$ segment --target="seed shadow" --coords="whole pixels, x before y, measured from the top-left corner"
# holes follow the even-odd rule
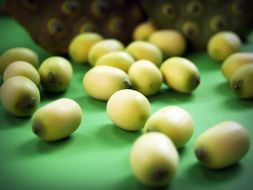
[[[56,142],[49,142],[39,141],[37,145],[38,151],[41,153],[47,153],[54,152],[59,149],[65,147],[70,144],[73,143],[73,137],[71,136],[68,137],[63,139]]]
[[[231,89],[230,90],[228,83],[226,82],[224,82],[217,85],[216,90],[221,96],[223,96],[224,101],[224,105],[228,108],[234,110],[240,110],[249,109],[253,107],[253,100],[251,99],[241,99],[235,95]]]
[[[151,103],[158,101],[164,103],[179,103],[191,101],[194,99],[194,92],[189,94],[177,92],[171,89],[161,89],[161,91],[159,93],[149,97],[148,98]]]
[[[186,170],[186,178],[190,178],[190,180],[192,180],[198,183],[200,183],[206,186],[207,185],[217,184],[217,182],[221,183],[225,183],[226,181],[233,180],[242,172],[242,168],[240,164],[238,163],[233,165],[229,167],[224,169],[214,170],[208,169],[198,163],[195,163]]]
[[[82,64],[81,64],[77,62],[76,62],[69,57],[66,58],[69,59],[71,61],[73,68],[74,74],[80,72],[78,71],[83,70],[82,77],[83,75],[84,74],[93,67],[89,64],[87,63],[89,62]]]
[[[82,64],[75,62],[69,58],[69,61],[70,59],[72,64],[73,70],[73,78],[71,86],[72,85],[73,85],[80,88],[80,87],[83,88],[82,82],[83,80],[83,78],[87,71],[88,71],[93,67],[88,63]]]
[[[1,74],[0,79],[0,86],[2,86],[3,82],[3,78]]]
[[[228,97],[226,96],[232,92],[229,87],[229,85],[227,81],[222,81],[224,82],[220,82],[220,83],[216,85],[215,90],[217,92],[221,95],[225,97]]]
[[[133,174],[128,174],[130,175],[125,176],[119,184],[119,189],[123,187],[126,187],[123,189],[131,189],[148,190],[171,190],[170,185],[168,185],[157,187],[152,187],[145,185],[141,183],[135,178]]]
[[[67,148],[74,142],[74,138],[71,136],[68,137],[63,139],[55,142],[46,142],[38,138],[34,138],[29,140],[30,141],[25,142],[18,147],[18,150],[21,154],[22,155],[26,157],[32,157],[37,156],[41,154],[49,154],[61,150],[59,149]]]
[[[228,109],[233,110],[241,110],[248,109],[252,108],[253,104],[253,100],[251,99],[241,99],[235,95],[231,89],[229,88],[229,84],[225,81],[223,82],[218,84],[215,89],[223,98],[224,102],[224,104]]]
[[[41,98],[41,102],[47,100],[55,100],[60,98],[63,97],[66,92],[67,91],[59,92],[51,92],[47,91],[41,87],[40,90]]]
[[[102,126],[101,126],[98,128],[96,136],[101,140],[104,145],[106,144],[113,148],[122,148],[122,146],[129,146],[129,143],[133,143],[136,139],[137,138],[142,134],[142,130],[136,131],[128,131],[121,129],[113,124],[107,124]]]
[[[196,52],[186,55],[186,58],[190,59],[199,69],[202,75],[203,74],[209,72],[215,71],[215,72],[220,69],[221,65],[221,63],[210,58],[208,54],[204,51],[202,52]]]
[[[187,149],[184,145],[184,147],[182,147],[178,149],[177,150],[180,157],[181,157],[186,154]]]
[[[85,96],[81,96],[74,98],[73,98],[80,106],[86,110],[89,110],[89,112],[92,112],[105,111],[106,107],[106,101],[97,100],[93,98],[88,95],[83,95]]]
[[[2,107],[0,107],[0,113],[1,117],[0,122],[0,130],[3,129],[7,129],[19,127],[23,126],[24,124],[28,122],[31,118],[30,116],[22,117],[18,117],[13,115],[9,113]]]
[[[251,99],[250,101],[249,99],[247,100],[239,99],[239,98],[235,96],[233,97],[229,97],[229,98],[225,100],[224,104],[230,109],[235,110],[239,110],[252,109],[253,105],[253,100]]]

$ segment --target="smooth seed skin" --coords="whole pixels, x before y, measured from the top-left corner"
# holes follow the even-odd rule
[[[200,82],[200,73],[197,67],[189,60],[185,58],[179,57],[171,57],[173,58],[169,58],[163,62],[160,68],[161,72],[162,72],[165,83],[170,87],[176,91],[183,93],[190,93],[196,89],[199,86]]]
[[[242,66],[246,64],[253,63],[253,53],[249,52],[238,52],[240,53],[235,53],[226,58],[222,64],[221,70],[224,77],[229,81],[234,72],[240,68]]]
[[[89,52],[88,56],[88,60],[91,66],[95,66],[97,61],[99,60],[99,58],[108,53],[113,52],[120,51],[124,50],[124,46],[119,40],[113,39],[107,39],[96,43],[96,44],[92,46]]]
[[[234,53],[239,51],[241,47],[241,41],[239,37],[236,33],[229,31],[224,31],[216,33],[209,39],[207,46],[209,56],[215,60],[219,61],[223,61],[230,55]]]
[[[83,86],[85,91],[92,97],[96,99],[101,100],[107,101],[112,95],[113,94],[119,90],[129,88],[131,83],[128,76],[125,72],[120,69],[114,67],[101,65],[102,66],[96,66],[91,69],[84,75],[83,80]]]
[[[150,42],[154,44],[159,48],[160,48],[163,53],[165,59],[166,58],[174,56],[180,56],[184,54],[186,47],[186,41],[182,34],[175,30],[158,30],[151,34],[148,40]]]
[[[130,68],[128,72],[129,78],[134,89],[142,93],[143,95],[148,96],[158,93],[161,87],[163,80],[162,74],[158,67],[151,62],[147,60],[139,60],[134,63]]]
[[[15,76],[6,80],[2,85],[0,91],[0,95],[1,103],[10,114],[20,117],[28,116],[32,114],[36,109],[38,105],[40,102],[40,93],[38,87],[29,79],[25,77],[21,76]]]
[[[129,131],[135,131],[139,130],[143,128],[146,121],[150,115],[151,111],[151,106],[148,100],[144,95],[137,91],[129,89],[125,89],[115,92],[109,99],[106,108],[108,116],[115,125],[120,128]]]
[[[132,55],[135,60],[144,60],[142,59],[148,60],[152,62],[156,65],[159,66],[161,63],[163,59],[162,51],[155,45],[150,42],[142,41],[133,41],[127,46],[125,50],[131,55]]]
[[[249,99],[253,98],[253,61],[252,63],[244,65],[243,65],[236,70],[231,77],[230,82],[229,80],[230,86],[230,87],[232,90],[239,98],[244,99]]]
[[[38,71],[40,75],[41,81],[41,83],[44,89],[50,92],[62,92],[66,90],[69,86],[72,79],[73,71],[72,66],[68,60],[62,57],[56,56],[52,56],[43,61]]]
[[[38,71],[32,65],[27,62],[23,61],[15,61],[7,66],[3,74],[3,80],[5,81],[9,78],[13,77],[14,76],[23,76],[30,79],[31,80],[38,86],[40,85],[40,77]]]
[[[167,106],[163,108],[162,108],[150,116],[145,124],[145,132],[149,132],[156,131],[160,132],[168,136],[173,142],[177,148],[181,148],[182,147],[189,141],[193,134],[194,130],[194,123],[193,119],[190,114],[184,109],[180,107],[176,106]]]
[[[15,61],[25,61],[31,64],[35,67],[37,67],[39,63],[39,59],[37,54],[32,50],[24,47],[18,47],[16,48],[12,48],[7,50],[1,55],[0,60],[0,75],[2,75],[6,67],[10,64]]]
[[[152,22],[148,21],[146,22],[140,23],[140,24],[136,26],[133,32],[133,40],[148,40],[149,36],[154,32],[156,31],[156,27],[154,26]]]
[[[46,141],[50,142],[59,140],[67,137],[73,133],[80,125],[82,118],[82,112],[81,108],[74,100],[66,98],[63,98],[56,100],[42,107],[35,112],[32,118],[32,129],[34,133],[35,134],[43,140]]]
[[[74,37],[70,43],[68,48],[68,52],[70,56],[74,61],[82,64],[87,63],[88,63],[88,55],[90,50],[92,46],[98,42],[103,40],[103,37],[100,35],[96,33],[90,32],[84,32]]]
[[[210,128],[199,135],[195,143],[195,154],[200,163],[207,167],[211,169],[220,169],[228,167],[234,164],[244,157],[248,151],[250,146],[250,138],[248,133],[244,127],[239,123],[235,121],[224,121]]]
[[[96,63],[96,66],[103,65],[105,65],[115,67],[120,69],[126,72],[126,74],[131,66],[135,61],[132,56],[128,53],[124,51],[118,51],[114,52],[108,53],[104,55],[100,58],[98,60]]]
[[[174,177],[175,177],[178,166],[179,158],[178,153],[174,145],[170,139],[165,135],[161,133],[155,132],[151,132],[142,135],[135,141],[132,147],[130,154],[130,162],[133,173],[136,178],[143,184],[149,186],[157,187],[167,185],[171,182]]]

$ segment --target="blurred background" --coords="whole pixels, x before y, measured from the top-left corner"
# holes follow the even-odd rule
[[[68,46],[73,37],[82,32],[90,31],[97,32],[107,38],[113,38],[118,39],[126,44],[133,40],[133,30],[140,24],[147,21],[152,23],[158,29],[174,29],[183,34],[187,41],[189,51],[198,51],[205,50],[208,39],[215,33],[224,30],[234,31],[240,36],[243,41],[247,40],[249,35],[252,30],[253,16],[253,1],[249,0],[183,0],[179,1],[175,0],[159,0],[155,1],[141,0],[114,0],[110,1],[100,0],[89,0],[85,1],[77,0],[56,0],[52,1],[34,0],[0,0],[1,7],[0,10],[2,16],[10,16],[23,27],[37,44],[50,52],[61,54],[65,54]]]

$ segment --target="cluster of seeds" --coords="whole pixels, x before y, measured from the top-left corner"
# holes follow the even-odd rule
[[[146,27],[144,22],[135,29],[133,36],[139,36],[140,38],[131,42],[125,47],[119,40],[113,39],[104,39],[100,34],[88,32],[77,35],[71,42],[68,49],[69,54],[72,60],[81,64],[89,64],[93,67],[83,76],[83,85],[87,93],[94,98],[107,101],[113,93],[121,89],[131,88],[140,92],[144,95],[147,96],[153,95],[159,92],[164,81],[170,88],[182,93],[190,93],[197,88],[200,82],[200,74],[198,68],[188,59],[181,57],[184,53],[186,45],[184,37],[178,32],[174,30],[156,30],[154,29],[147,41],[142,40],[141,34],[142,30],[139,28]],[[176,48],[173,48],[173,44],[178,44]]]
[[[174,30],[157,30],[150,22],[145,22],[136,27],[133,34],[133,41],[125,47],[117,40],[113,39],[101,39],[92,46],[85,46],[84,41],[78,41],[80,38],[88,40],[89,33],[83,33],[74,38],[72,42],[82,47],[86,48],[87,58],[81,64],[91,64],[91,69],[83,76],[83,85],[86,92],[95,99],[107,101],[106,111],[112,122],[118,127],[124,130],[131,131],[138,131],[144,129],[144,133],[134,142],[130,155],[130,161],[132,170],[137,179],[142,183],[149,186],[161,186],[169,183],[176,174],[179,163],[179,156],[177,150],[185,146],[192,136],[195,128],[195,123],[190,113],[178,106],[166,106],[151,115],[151,104],[147,97],[160,92],[161,86],[163,82],[172,89],[180,93],[190,94],[197,88],[200,83],[200,73],[196,65],[189,60],[183,57],[186,47],[185,39],[180,33]],[[247,154],[250,144],[250,138],[248,133],[242,125],[235,121],[230,120],[219,123],[200,134],[195,141],[194,150],[197,159],[205,166],[212,169],[219,169],[228,167],[237,162]],[[208,43],[208,55],[213,59],[217,61],[224,60],[231,55],[239,51],[241,46],[241,40],[236,34],[230,31],[222,31],[211,37]],[[72,48],[72,52],[76,52],[71,43]],[[230,149],[234,144],[239,145]],[[71,58],[75,61],[75,56]]]
[[[149,23],[141,23],[134,31],[133,36],[134,40],[126,46],[120,41],[116,39],[106,39],[100,34],[92,32],[85,32],[74,37],[68,47],[69,56],[73,61],[82,64],[89,64],[90,68],[83,76],[83,87],[87,94],[96,99],[106,101],[106,112],[113,123],[118,127],[127,131],[138,131],[143,129],[144,133],[134,142],[130,155],[131,166],[134,174],[141,183],[151,186],[160,186],[168,184],[176,174],[179,163],[178,149],[184,147],[191,138],[193,134],[195,126],[194,120],[189,112],[178,106],[166,106],[151,115],[151,104],[147,97],[160,92],[163,83],[176,92],[187,94],[191,93],[200,85],[200,72],[195,64],[183,56],[186,49],[186,40],[177,30],[157,30]],[[37,110],[40,100],[40,89],[53,93],[58,93],[67,90],[71,82],[73,73],[72,65],[67,59],[59,56],[49,57],[39,65],[38,56],[32,50],[25,48],[15,48],[5,51],[0,58],[0,70],[4,81],[0,90],[0,98],[2,104],[8,112],[16,116],[29,116],[33,114],[31,121],[33,132],[42,139],[46,141],[57,141],[70,135],[80,126],[83,114],[80,106],[73,100],[66,98],[61,98],[52,102]],[[235,163],[245,156],[249,149],[250,139],[248,133],[242,125],[235,121],[224,121],[202,133],[196,140],[194,149],[197,159],[208,168],[215,169],[225,168]],[[222,71],[226,77],[230,78],[231,87],[238,92],[240,98],[252,98],[253,91],[251,85],[253,80],[252,53],[235,53],[240,50],[241,42],[237,35],[229,31],[224,31],[213,35],[208,44],[208,53],[210,57],[219,61],[224,60]],[[148,33],[144,32],[143,27],[150,29]],[[221,40],[223,48],[219,49]]]
[[[33,115],[31,121],[32,119],[33,132],[45,141],[55,141],[64,138],[74,132],[80,126],[82,115],[82,111],[79,105],[73,100],[67,98],[63,98],[50,103],[47,105],[37,110],[41,100],[41,94],[43,90],[49,93],[59,93],[65,91],[69,86],[72,79],[72,66],[68,60],[59,56],[53,56],[48,58],[39,64],[38,56],[35,52],[27,48],[22,47],[18,48],[13,48],[6,51],[1,55],[0,60],[1,75],[3,75],[3,83],[0,89],[0,97],[1,103],[6,110],[11,114],[19,117],[23,117]]]
[[[253,52],[240,52],[242,41],[236,33],[229,31],[223,31],[217,33],[210,38],[208,42],[208,53],[211,58],[217,61],[222,62],[221,70],[223,75],[227,80],[231,89],[235,94],[237,96],[242,99],[253,99],[253,69],[252,65],[253,61]]]

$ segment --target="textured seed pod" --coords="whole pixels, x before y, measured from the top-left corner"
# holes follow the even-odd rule
[[[84,1],[80,0],[61,0],[47,1],[39,0],[35,1],[21,0],[11,0],[7,1],[10,14],[29,32],[34,41],[44,48],[52,52],[59,53],[67,53],[67,48],[72,38],[79,33],[87,31],[90,31],[99,33],[106,38],[116,38],[124,43],[128,43],[131,40],[133,28],[139,23],[144,20],[144,15],[139,2],[132,0],[113,0],[109,1],[103,0],[88,0]]]
[[[162,29],[166,28],[175,29],[181,32],[185,36],[188,41],[188,45],[195,50],[202,50],[206,48],[207,42],[210,37],[215,33],[222,30],[229,30],[233,31],[238,34],[241,38],[245,38],[252,29],[253,13],[252,11],[253,7],[253,1],[249,0],[225,0],[221,1],[207,0],[179,0],[181,1],[173,0],[149,1],[142,0],[143,4],[149,18],[154,24],[158,28]]]

